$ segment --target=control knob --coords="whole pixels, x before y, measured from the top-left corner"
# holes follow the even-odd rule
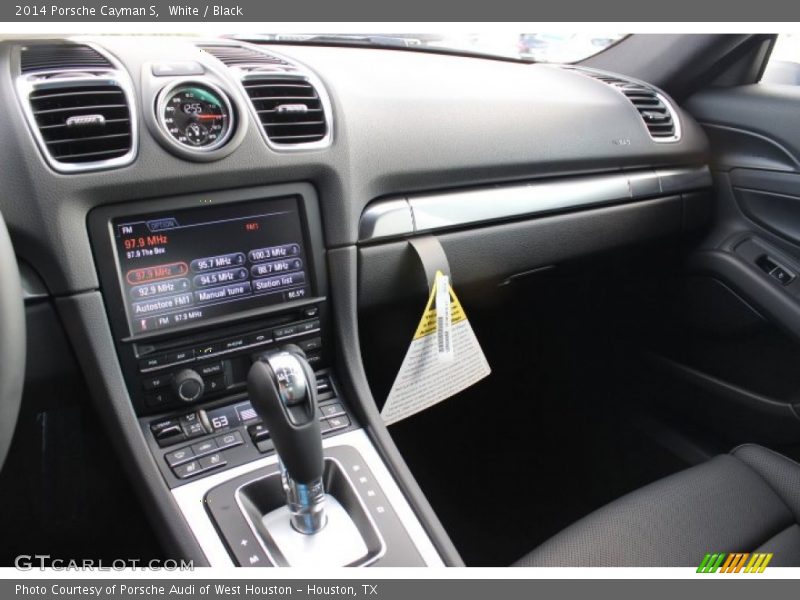
[[[184,369],[174,375],[172,383],[173,388],[179,399],[186,402],[192,402],[197,400],[202,396],[204,389],[204,382],[201,376],[197,372],[192,369]]]

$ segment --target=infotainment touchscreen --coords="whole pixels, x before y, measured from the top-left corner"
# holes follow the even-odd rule
[[[245,203],[210,206],[115,219],[112,224],[120,280],[131,334],[166,330],[183,325],[258,307],[301,299],[310,295],[310,273],[303,242],[303,230],[297,202],[293,197]]]

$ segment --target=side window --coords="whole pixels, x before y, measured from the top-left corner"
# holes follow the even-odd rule
[[[800,85],[800,33],[782,33],[778,37],[767,66],[761,80],[764,83],[795,85]]]

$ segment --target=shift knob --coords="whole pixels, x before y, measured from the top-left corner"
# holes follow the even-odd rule
[[[288,346],[282,350],[264,355],[251,366],[248,376],[247,385],[252,405],[268,429],[278,454],[291,477],[298,482],[307,484],[322,477],[323,468],[322,441],[316,395],[316,378],[302,351],[298,347]]]
[[[252,405],[268,429],[281,463],[283,483],[294,528],[302,533],[311,534],[320,530],[325,524],[324,503],[322,438],[319,421],[316,388],[316,378],[301,349],[296,346],[290,345],[278,351],[264,354],[250,367],[247,380],[248,391]]]

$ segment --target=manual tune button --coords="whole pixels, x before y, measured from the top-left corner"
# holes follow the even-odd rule
[[[175,374],[173,381],[173,388],[178,397],[185,402],[192,402],[198,400],[202,395],[205,387],[202,377],[195,371],[191,369],[185,369]]]

